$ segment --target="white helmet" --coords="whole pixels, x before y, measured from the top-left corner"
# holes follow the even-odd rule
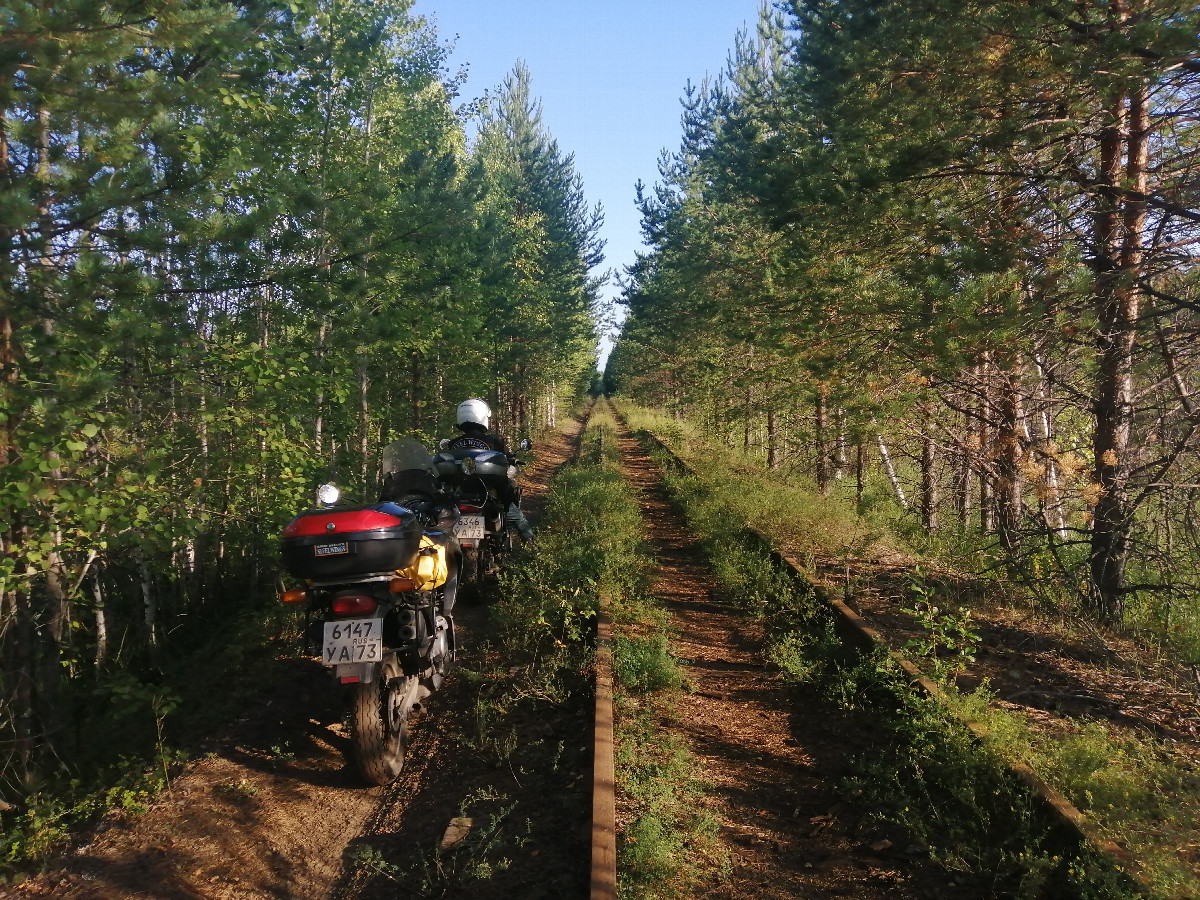
[[[471,422],[481,425],[484,429],[488,428],[491,415],[491,411],[487,403],[481,399],[475,398],[463,401],[457,408],[456,420],[459,425]]]

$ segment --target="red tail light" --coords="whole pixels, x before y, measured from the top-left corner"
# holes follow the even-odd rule
[[[478,513],[482,512],[482,507],[468,504],[460,504],[459,507],[460,512],[469,513]]]
[[[368,615],[375,612],[378,606],[378,601],[373,597],[366,595],[344,595],[334,599],[331,606],[333,613],[342,616],[357,616]]]

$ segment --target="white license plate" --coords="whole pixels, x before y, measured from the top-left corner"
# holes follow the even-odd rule
[[[368,619],[351,619],[328,621],[324,623],[323,664],[329,666],[345,663],[373,662],[380,661],[383,655],[382,618],[370,618]]]
[[[482,540],[485,536],[485,521],[483,515],[462,515],[454,525],[454,536],[460,540]]]
[[[314,554],[318,557],[325,557],[335,555],[343,555],[349,553],[349,546],[348,542],[341,542],[337,543],[314,545]]]

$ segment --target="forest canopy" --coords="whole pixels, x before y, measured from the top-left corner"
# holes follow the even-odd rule
[[[805,470],[828,493],[850,473],[876,460],[890,481],[894,501],[927,537],[957,533],[992,547],[1033,590],[1109,624],[1149,625],[1199,660],[1200,590],[1200,456],[1200,281],[1197,270],[1200,83],[1200,12],[1194,4],[1155,0],[995,2],[871,0],[795,0],[763,9],[755,32],[740,35],[723,76],[687,91],[682,147],[662,160],[659,183],[639,191],[647,251],[627,273],[627,323],[607,366],[609,387],[650,405],[665,405],[756,453],[772,468]]]
[[[163,662],[202,642],[213,624],[274,596],[278,531],[326,477],[369,494],[380,447],[401,434],[430,439],[450,426],[455,404],[471,395],[493,402],[501,429],[518,434],[554,423],[558,407],[589,382],[595,367],[599,208],[588,207],[574,163],[543,126],[528,71],[521,65],[482,103],[459,104],[460,76],[446,70],[448,49],[403,0],[115,0],[14,1],[0,12],[0,799],[21,800],[62,767],[76,774],[104,743],[88,730],[153,681]]]

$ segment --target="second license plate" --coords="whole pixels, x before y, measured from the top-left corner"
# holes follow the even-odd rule
[[[484,517],[480,515],[462,515],[456,522],[454,528],[454,534],[457,539],[482,540],[485,536],[485,526]]]

